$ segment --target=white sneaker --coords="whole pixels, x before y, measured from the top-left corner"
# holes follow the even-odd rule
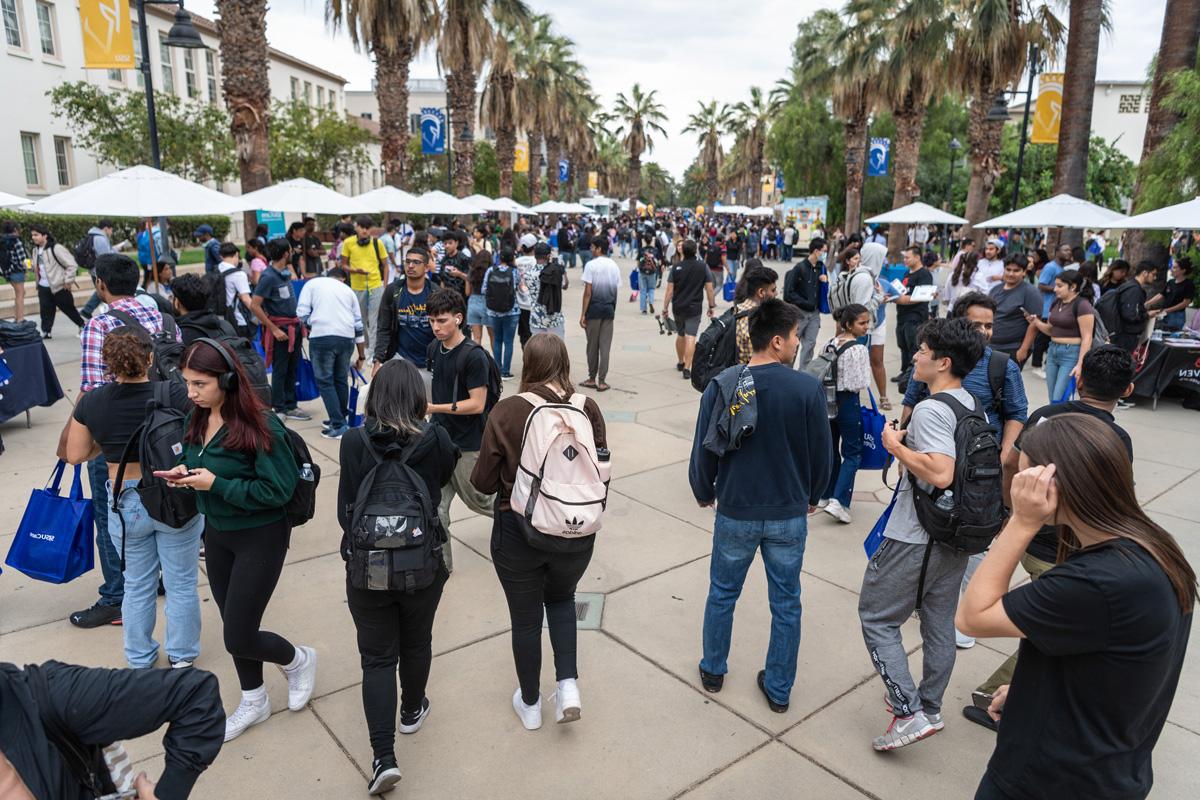
[[[826,499],[821,500],[820,499],[816,505],[817,509],[824,509],[829,504],[830,500]]]
[[[1044,380],[1046,378],[1046,374],[1043,368],[1033,368],[1033,374],[1037,377]]]
[[[830,499],[823,510],[832,516],[840,522],[848,525],[851,521],[851,516],[848,510],[844,507],[835,499]]]
[[[940,731],[944,729],[945,725],[942,715],[939,713],[926,713],[926,717],[934,731]]]
[[[893,721],[883,736],[875,738],[871,744],[876,751],[891,751],[919,741],[932,735],[937,732],[923,711],[918,711],[912,716],[907,718],[893,717]]]
[[[976,642],[975,638],[963,634],[956,629],[955,630],[955,641],[957,649],[969,649],[975,646]]]
[[[248,700],[244,695],[237,709],[227,717],[225,731],[224,741],[228,742],[239,736],[251,727],[267,720],[271,715],[270,699],[263,690],[261,701]]]
[[[580,720],[581,710],[580,696],[576,679],[566,679],[558,682],[556,696],[556,723],[561,724]]]
[[[314,689],[317,664],[317,653],[313,648],[305,646],[296,646],[296,652],[301,661],[298,665],[290,669],[285,667],[284,671],[288,682],[288,703],[290,711],[299,711],[303,709],[309,700]]]
[[[542,725],[541,706],[541,701],[540,694],[536,703],[531,706],[527,706],[523,701],[520,688],[518,687],[513,696],[512,704],[515,712],[521,721],[524,728],[531,731],[539,729]]]

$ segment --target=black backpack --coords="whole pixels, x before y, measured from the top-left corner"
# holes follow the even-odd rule
[[[490,352],[477,342],[468,337],[459,346],[470,350],[477,349],[487,359],[488,369],[487,389],[484,408],[482,414],[485,424],[487,416],[502,396],[503,386],[501,373],[497,363]],[[467,352],[457,362],[457,368],[452,389],[451,402],[458,396],[459,381],[462,371],[466,366],[467,360],[471,357],[471,353]],[[427,352],[427,369],[432,373],[435,361],[439,354],[441,343],[436,339],[430,343]]]
[[[835,419],[838,415],[837,386],[839,358],[846,350],[859,343],[855,338],[844,343],[839,347],[835,347],[833,342],[828,343],[821,353],[804,367],[803,371],[817,379],[821,386],[825,396],[827,408],[827,415],[829,419]]]
[[[219,342],[228,348],[243,368],[249,381],[250,387],[267,407],[271,406],[271,389],[267,374],[267,369],[263,358],[248,340],[229,329],[223,329],[218,333],[185,320],[180,326],[203,332],[202,337]],[[222,320],[222,324],[229,325]]]
[[[89,232],[84,235],[75,246],[72,252],[76,262],[79,267],[90,270],[94,269],[96,260],[96,253],[93,234]]]
[[[1121,306],[1124,301],[1123,292],[1128,291],[1130,286],[1136,285],[1136,281],[1126,281],[1125,283],[1102,295],[1094,306],[1095,316],[1102,321],[1105,334],[1103,343],[1107,343],[1109,336],[1114,333],[1121,333],[1123,328],[1121,313]],[[1095,341],[1100,338],[1095,331],[1100,327],[1094,325],[1093,336],[1093,346],[1096,346]]]
[[[149,337],[154,358],[148,378],[153,381],[177,381],[183,384],[183,378],[179,366],[185,348],[176,335],[177,329],[174,318],[168,315],[162,315],[162,326],[159,332],[151,333],[130,314],[122,310],[110,308],[107,314],[119,320],[126,326],[136,331],[142,331]]]
[[[407,461],[423,437],[419,433],[405,446],[390,444],[382,455],[375,449],[365,428],[358,428],[351,434],[361,436],[375,464],[360,485],[350,514],[351,522],[347,537],[347,569],[350,586],[364,590],[399,590],[410,594],[433,585],[443,564],[442,549],[446,537],[425,483]]]
[[[311,520],[315,514],[316,504],[316,494],[321,475],[321,468],[314,460],[303,437],[295,431],[284,426],[287,439],[296,464],[298,479],[292,496],[283,506],[289,526],[296,527],[304,524]]]
[[[183,527],[198,514],[195,492],[171,489],[163,479],[154,476],[152,472],[170,470],[179,463],[182,452],[186,413],[171,405],[170,384],[159,381],[150,383],[153,391],[152,399],[146,403],[146,418],[133,433],[123,449],[113,484],[111,501],[113,511],[118,512],[125,471],[135,447],[142,474],[136,490],[147,513],[151,518],[173,528]],[[125,568],[125,545],[124,520],[122,516],[122,540],[121,563]]]
[[[515,303],[517,277],[515,268],[510,267],[504,270],[494,269],[488,279],[486,298],[486,306],[488,310],[502,314],[511,311]],[[498,277],[503,277],[499,281]]]
[[[710,380],[737,362],[736,321],[750,314],[752,309],[736,313],[732,308],[713,320],[697,339],[692,362],[691,383],[696,390],[703,392]]]
[[[204,280],[209,293],[207,309],[236,328],[236,320],[235,311],[239,306],[243,312],[243,318],[249,322],[251,316],[240,299],[235,297],[234,304],[227,303],[227,284],[228,276],[236,270],[223,271],[219,269],[206,275]]]
[[[564,268],[561,262],[557,260],[552,260],[545,264],[539,275],[539,283],[537,299],[537,303],[542,306],[548,314],[560,313],[562,309],[562,291]]]
[[[1008,363],[1010,359],[1009,354],[996,350],[992,350],[990,356],[988,364],[988,380],[993,400],[992,406],[995,413],[1001,421],[1005,421],[1003,407],[1005,383]]]

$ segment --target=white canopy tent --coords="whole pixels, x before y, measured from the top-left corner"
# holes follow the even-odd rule
[[[231,214],[238,209],[235,198],[172,174],[142,165],[115,172],[39,200],[28,207],[31,212],[60,215],[88,215],[123,216],[144,218],[195,215]]]
[[[955,224],[959,225],[968,223],[967,219],[946,212],[922,202],[915,202],[867,219],[866,223],[877,224],[937,224],[948,225]]]
[[[1125,228],[1127,219],[1124,215],[1082,199],[1066,194],[1061,194],[1017,210],[973,225],[974,228],[1036,228],[1051,227],[1081,229]]]
[[[402,210],[402,206],[413,201],[415,196],[393,186],[386,185],[355,196],[354,199],[369,205],[374,209],[385,211],[393,211]]]
[[[342,214],[370,213],[378,209],[356,197],[345,196],[323,185],[304,178],[299,178],[272,185],[237,197],[235,211],[252,211],[256,210],[301,213]]]
[[[394,210],[415,214],[438,215],[477,215],[485,212],[475,204],[438,190],[434,190],[416,197],[409,207],[403,207]]]
[[[753,216],[774,216],[774,209],[768,206],[760,206],[750,210],[749,214]]]
[[[32,204],[34,202],[28,198],[3,192],[0,192],[0,208],[11,207],[18,207]]]
[[[1189,201],[1128,217],[1121,224],[1112,226],[1127,229],[1156,230],[1200,230],[1200,196]]]
[[[587,206],[577,203],[549,200],[530,208],[532,212],[544,214],[587,214],[594,213],[592,209]]]
[[[715,205],[712,210],[715,214],[749,215],[752,211],[750,207],[742,205]]]
[[[507,212],[511,210],[498,199],[493,199],[481,194],[475,194],[462,199],[466,202],[471,204],[484,211],[493,212]]]

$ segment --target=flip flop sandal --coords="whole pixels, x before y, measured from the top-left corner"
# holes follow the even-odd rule
[[[579,384],[580,387],[593,389],[597,388],[597,384],[592,379],[587,379]]]
[[[889,399],[885,397],[879,398],[879,408],[884,411],[892,411],[892,405]]]
[[[607,391],[611,388],[608,384],[604,383],[597,384],[597,391],[602,392]]]

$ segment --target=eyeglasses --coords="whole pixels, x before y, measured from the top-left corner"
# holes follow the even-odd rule
[[[421,258],[406,258],[404,262],[407,265],[425,265],[425,260]]]

